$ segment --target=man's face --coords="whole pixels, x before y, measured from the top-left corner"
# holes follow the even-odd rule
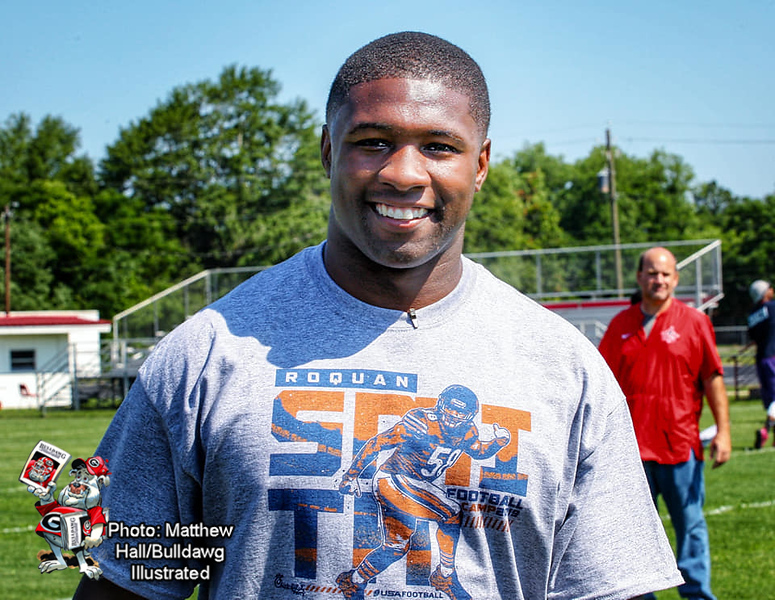
[[[455,406],[453,402],[452,405],[445,407],[445,409],[438,411],[438,419],[441,424],[443,429],[448,430],[455,429],[471,420],[471,416],[465,409],[465,407]]]
[[[407,268],[419,266],[451,248],[461,252],[465,222],[474,195],[486,178],[490,147],[471,116],[468,97],[431,80],[383,79],[354,86],[347,101],[333,117],[321,140],[322,162],[331,181],[332,211],[329,223],[328,243],[339,256],[350,256],[354,250],[373,262],[390,268]]]
[[[644,256],[642,270],[637,272],[637,280],[642,292],[644,301],[650,303],[662,304],[672,296],[679,280],[675,259],[671,253],[663,249],[653,249],[646,252]]]

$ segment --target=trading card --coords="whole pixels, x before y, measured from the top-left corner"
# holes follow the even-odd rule
[[[28,457],[19,479],[22,483],[40,488],[47,493],[51,482],[55,481],[70,458],[70,454],[51,444],[41,440],[36,445]]]

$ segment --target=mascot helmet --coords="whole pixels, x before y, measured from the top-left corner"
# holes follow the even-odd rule
[[[96,476],[108,475],[111,474],[107,466],[107,460],[104,459],[98,456],[94,456],[85,460],[81,458],[75,459],[72,463],[72,469],[76,469],[85,467],[90,474]]]

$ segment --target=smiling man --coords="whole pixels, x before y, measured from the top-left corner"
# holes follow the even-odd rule
[[[457,47],[447,48],[449,64],[441,67],[441,56],[435,56],[435,72],[412,57],[413,69],[426,72],[407,79],[390,61],[380,61],[379,48],[391,43],[389,38],[363,54],[370,53],[366,70],[364,56],[356,57],[344,64],[330,94],[321,144],[322,162],[331,181],[332,207],[325,258],[326,269],[346,291],[372,304],[402,310],[428,305],[447,295],[461,278],[464,225],[474,196],[486,178],[490,155],[490,140],[486,138],[490,111],[485,81]],[[403,42],[393,41],[395,50]],[[409,55],[402,58],[409,65]]]
[[[715,468],[723,464],[730,458],[731,441],[728,405],[721,362],[716,348],[714,332],[708,317],[674,297],[679,278],[675,257],[666,248],[654,247],[641,254],[636,279],[642,293],[642,301],[619,313],[611,322],[600,344],[600,350],[613,370],[626,396],[632,415],[641,455],[654,501],[661,495],[670,514],[677,540],[678,565],[686,582],[678,589],[682,598],[714,600],[710,583],[710,555],[707,528],[703,513],[704,495],[703,448],[698,427],[704,394],[717,424],[717,433],[709,445]]]
[[[429,34],[406,32],[379,38],[349,57],[332,83],[321,142],[321,161],[332,183],[328,240],[249,280],[166,336],[146,362],[98,449],[109,460],[114,476],[103,500],[115,522],[161,532],[158,540],[110,537],[96,553],[105,577],[83,581],[76,598],[183,598],[199,583],[199,598],[321,599],[375,596],[499,600],[606,598],[622,600],[678,584],[681,580],[642,472],[625,399],[601,356],[573,326],[541,307],[462,256],[465,222],[475,195],[486,179],[490,155],[488,90],[479,66],[460,48]],[[173,524],[204,524],[204,531],[228,531],[223,537],[165,538]],[[155,543],[170,549],[157,555],[129,551]]]

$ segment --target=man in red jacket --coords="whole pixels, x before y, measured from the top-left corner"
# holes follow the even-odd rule
[[[717,433],[710,445],[714,468],[729,460],[731,444],[728,404],[720,358],[716,349],[714,332],[707,316],[676,299],[673,294],[679,280],[675,257],[666,248],[654,247],[641,256],[636,279],[642,293],[642,300],[615,316],[601,341],[600,350],[617,378],[628,401],[644,466],[655,503],[660,494],[670,514],[677,540],[677,562],[686,583],[678,588],[683,598],[715,599],[710,588],[710,557],[707,529],[702,510],[704,501],[703,448],[699,435],[699,419],[705,394],[717,426]]]

